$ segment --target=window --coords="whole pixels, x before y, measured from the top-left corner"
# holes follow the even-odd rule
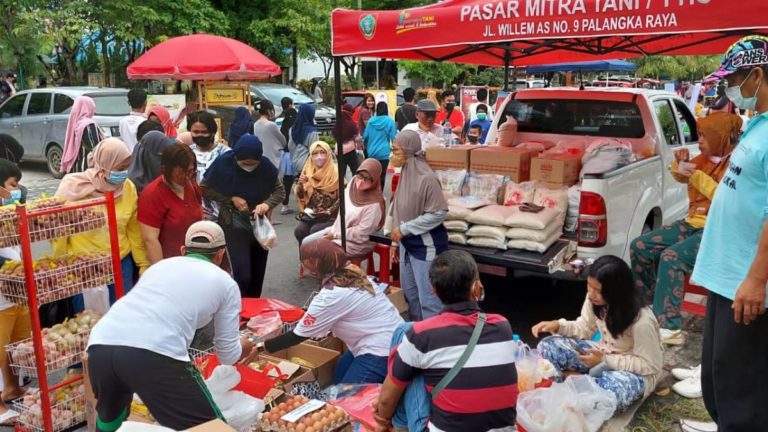
[[[89,96],[95,101],[95,115],[106,116],[127,116],[130,112],[130,108],[127,99],[126,94],[93,94]]]
[[[573,135],[601,136],[623,138],[640,138],[644,136],[645,132],[641,115],[638,106],[631,102],[620,102],[597,100],[587,100],[544,99],[540,100],[512,100],[507,104],[498,124],[502,124],[510,114],[518,121],[518,130],[522,132],[547,133]]]
[[[698,141],[698,133],[695,119],[690,111],[684,103],[678,100],[673,101],[678,114],[678,122],[682,125],[684,138],[684,143],[690,143]]]
[[[66,95],[62,94],[55,94],[54,99],[54,114],[69,114],[71,108],[74,102],[72,98]]]
[[[669,100],[660,100],[654,101],[654,107],[661,127],[661,131],[667,145],[670,146],[680,145],[675,115]]]
[[[22,95],[17,95],[7,101],[0,109],[0,118],[9,118],[21,116],[23,111],[24,105],[26,100],[27,94],[20,94]]]
[[[51,93],[44,92],[42,93],[31,93],[30,98],[27,109],[27,115],[34,115],[49,114],[51,105]]]

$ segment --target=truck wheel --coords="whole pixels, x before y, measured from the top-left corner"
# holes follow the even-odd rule
[[[645,235],[652,231],[653,229],[650,221],[646,221],[643,226],[641,231],[641,235]]]
[[[63,152],[62,148],[56,144],[52,144],[46,152],[46,157],[48,169],[52,176],[56,179],[61,179],[64,175],[64,173],[60,171],[61,163]]]

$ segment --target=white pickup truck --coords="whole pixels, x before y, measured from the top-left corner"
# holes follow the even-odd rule
[[[581,90],[567,88],[527,89],[515,92],[504,103],[497,114],[487,140],[493,143],[499,126],[512,114],[518,122],[517,142],[542,141],[558,142],[587,137],[612,137],[631,142],[634,149],[645,148],[647,153],[653,155],[612,171],[599,174],[585,174],[582,183],[577,236],[565,236],[543,254],[516,250],[490,252],[477,247],[470,250],[480,263],[499,268],[549,273],[554,277],[567,272],[553,272],[572,251],[572,244],[577,243],[576,254],[579,258],[595,258],[608,254],[619,256],[628,261],[631,241],[642,233],[684,217],[688,209],[687,186],[674,181],[669,171],[675,149],[688,147],[693,155],[698,153],[696,125],[694,117],[682,99],[669,92],[642,89],[614,88]]]

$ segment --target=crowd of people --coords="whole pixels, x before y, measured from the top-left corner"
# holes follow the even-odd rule
[[[260,348],[238,334],[240,298],[260,297],[269,254],[254,237],[252,220],[290,212],[288,196],[295,196],[300,269],[322,281],[320,289],[295,329],[267,342],[263,349],[271,353],[331,332],[348,346],[333,375],[336,383],[383,383],[372,409],[378,430],[513,430],[518,392],[512,329],[505,317],[483,312],[479,305],[485,294],[476,262],[468,252],[449,250],[444,220],[449,209],[437,177],[426,162],[423,150],[445,135],[483,144],[494,115],[485,93],[462,114],[451,91],[444,92],[440,106],[429,97],[415,102],[412,88],[404,92],[405,103],[390,119],[388,106],[367,94],[358,110],[345,106],[338,139],[343,160],[319,137],[311,103],[294,108],[291,99],[283,99],[283,128],[274,124],[275,108],[270,102],[261,102],[256,122],[247,108],[238,109],[225,145],[216,141],[218,125],[208,111],[187,112],[187,133],[179,133],[165,108],[146,105],[146,93],[134,88],[127,96],[132,112],[120,121],[121,139],[103,137],[93,118],[94,104],[87,96],[78,97],[72,108],[62,164],[65,175],[56,194],[72,201],[114,193],[125,299],[117,302],[92,331],[88,347],[90,375],[96,395],[99,430],[114,430],[126,418],[132,395],[136,392],[161,424],[180,430],[220,416],[186,354],[197,331],[213,322],[215,347],[222,364],[248,363],[257,357]],[[619,412],[654,392],[663,370],[663,344],[683,344],[681,305],[688,278],[709,290],[701,367],[672,373],[684,379],[673,389],[685,397],[702,397],[719,431],[760,430],[768,414],[761,410],[768,346],[764,339],[768,248],[765,192],[768,188],[768,149],[762,141],[768,132],[768,38],[752,36],[733,45],[712,77],[728,82],[723,92],[734,108],[757,113],[745,127],[740,115],[713,110],[697,120],[700,155],[692,158],[687,150],[678,150],[670,169],[676,181],[688,184],[688,216],[633,240],[629,264],[614,256],[600,257],[585,270],[587,292],[579,318],[542,321],[531,328],[540,354],[563,376],[576,373],[593,375],[597,385],[615,395]],[[390,261],[399,267],[400,282],[408,303],[407,323],[359,265],[374,247],[369,236],[390,224]],[[28,311],[0,297],[0,342],[4,345],[29,335]],[[18,184],[22,174],[14,164],[0,159],[0,194],[3,204],[25,201],[26,190]],[[54,251],[74,253],[103,247],[102,233],[92,231],[59,239],[53,243]],[[4,400],[21,392],[3,354]],[[400,168],[400,178],[388,207],[384,194],[387,167]],[[352,169],[352,179],[339,178],[339,161]],[[15,415],[0,402],[0,424]],[[0,259],[20,259],[13,248],[0,251]],[[763,52],[738,63],[745,50]],[[343,198],[346,211],[344,228],[338,211]],[[82,311],[84,300],[76,298],[71,307]],[[115,302],[114,287],[110,286],[110,303]]]

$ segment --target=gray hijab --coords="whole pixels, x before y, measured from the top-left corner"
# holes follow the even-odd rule
[[[136,187],[139,193],[150,183],[156,179],[161,174],[160,167],[161,155],[165,148],[175,143],[175,140],[166,136],[163,132],[155,131],[151,131],[145,134],[133,150],[132,159],[129,169],[129,177]]]
[[[406,160],[402,168],[400,179],[394,198],[393,207],[393,218],[394,226],[398,226],[403,222],[412,220],[426,213],[431,213],[448,210],[448,206],[443,194],[439,181],[427,163],[421,147],[421,139],[415,131],[401,131],[394,139],[402,147]]]

